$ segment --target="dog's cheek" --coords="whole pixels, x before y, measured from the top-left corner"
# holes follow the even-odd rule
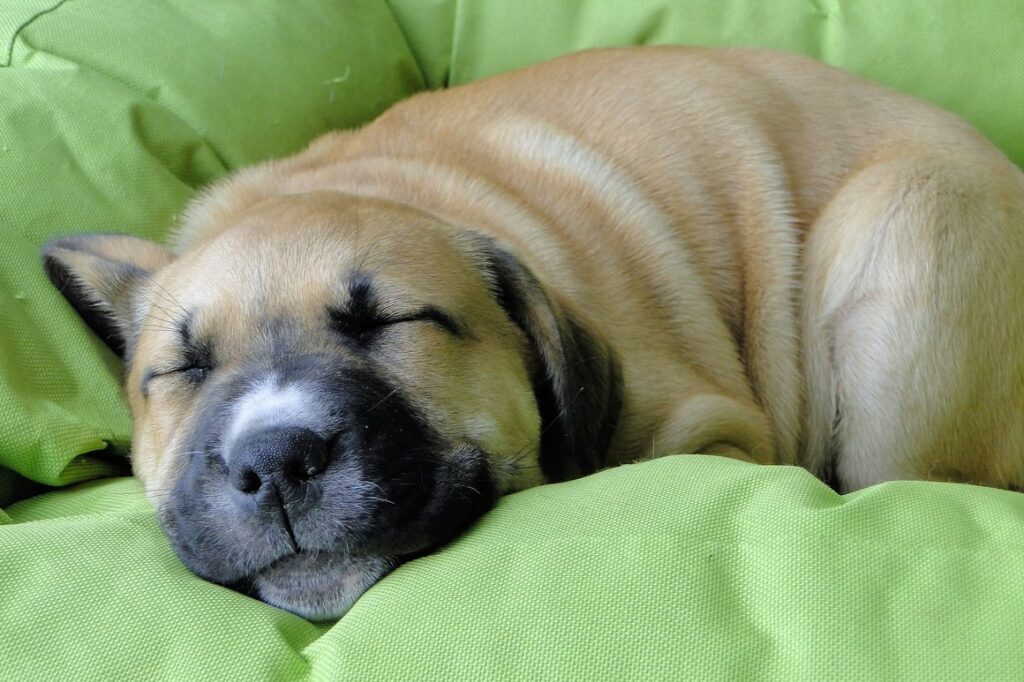
[[[174,460],[172,447],[161,438],[159,434],[146,429],[145,421],[136,420],[131,456],[133,474],[142,484],[148,496],[159,507],[166,497],[165,492],[171,490],[181,471]]]
[[[389,382],[399,387],[413,406],[443,441],[451,445],[470,443],[487,453],[498,488],[502,493],[543,483],[538,464],[541,422],[520,339],[511,324],[500,319],[473,325],[475,338],[454,343],[434,333],[429,336],[413,335],[393,338],[380,364]]]
[[[479,446],[488,454],[497,485],[502,493],[543,483],[537,463],[541,424],[535,398],[526,369],[517,355],[504,349],[492,350],[481,353],[470,362],[455,394],[450,396],[450,404],[458,406],[459,430],[463,439]]]
[[[190,430],[191,419],[187,411],[189,407],[179,399],[166,400],[152,393],[144,405],[133,406],[133,428],[132,463],[133,472],[142,484],[153,501],[164,499],[174,486],[189,461],[186,444]]]

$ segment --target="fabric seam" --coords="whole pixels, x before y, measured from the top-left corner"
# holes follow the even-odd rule
[[[70,0],[60,0],[56,4],[48,8],[41,10],[30,17],[17,27],[11,37],[6,51],[7,55],[6,63],[0,64],[0,68],[10,68],[13,61],[13,54],[16,43],[21,33],[37,20],[47,15],[52,13],[68,2]]]
[[[405,48],[407,52],[412,58],[420,75],[420,79],[425,91],[432,89],[427,77],[427,73],[422,60],[421,56],[414,51],[405,28],[397,16],[390,0],[385,0],[384,4],[393,23],[401,36]],[[443,89],[446,83],[441,86]]]

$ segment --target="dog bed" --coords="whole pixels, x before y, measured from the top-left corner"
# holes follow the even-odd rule
[[[940,104],[976,125],[1018,164],[1024,164],[1024,6],[1014,0],[865,2],[721,0],[609,0],[603,3],[481,0],[404,0],[325,3],[312,0],[160,1],[18,0],[0,6],[0,540],[0,679],[578,679],[780,678],[1007,679],[1024,672],[1024,494],[948,483],[894,482],[839,497],[804,471],[689,455],[640,463],[509,496],[464,536],[434,554],[405,565],[374,587],[337,623],[315,624],[194,577],[175,558],[138,483],[124,475],[130,420],[119,393],[119,364],[48,283],[40,266],[39,247],[52,234],[113,230],[161,240],[191,194],[232,168],[296,151],[322,131],[359,125],[416,90],[456,85],[589,46],[652,43],[767,46],[805,53]]]

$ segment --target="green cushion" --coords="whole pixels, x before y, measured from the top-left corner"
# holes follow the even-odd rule
[[[110,471],[110,466],[97,458],[77,456],[129,438],[130,424],[119,394],[119,370],[114,359],[90,333],[47,281],[40,266],[39,245],[55,234],[83,231],[131,232],[156,239],[164,235],[185,201],[200,187],[235,167],[296,151],[325,129],[358,125],[424,85],[400,30],[384,2],[338,3],[277,0],[206,2],[179,0],[116,3],[76,0],[72,2],[17,2],[0,12],[0,126],[0,340],[0,440],[0,465],[47,485],[68,484]]]
[[[76,231],[123,231],[160,239],[195,188],[242,164],[294,151],[321,131],[361,124],[393,102],[422,88],[462,83],[587,46],[652,42],[765,45],[804,52],[941,104],[977,125],[1019,164],[1024,164],[1024,6],[1015,0],[956,2],[866,0],[858,3],[738,0],[616,0],[565,2],[538,0],[366,0],[362,2],[146,0],[127,2],[14,0],[0,6],[0,507],[0,679],[245,678],[305,675],[354,679],[459,676],[738,678],[760,673],[783,677],[1000,678],[1024,670],[1019,634],[1024,628],[1022,495],[947,484],[893,483],[840,499],[804,472],[698,457],[672,458],[511,496],[454,546],[402,568],[376,586],[335,626],[317,625],[192,577],[172,555],[136,482],[111,478],[7,505],[38,490],[30,484],[67,485],[117,472],[118,456],[103,448],[127,443],[131,427],[118,390],[119,366],[47,282],[39,265],[38,248],[51,235]]]
[[[500,1],[391,0],[392,5],[431,86],[462,83],[532,64],[569,52],[595,46],[645,44],[729,45],[767,47],[806,54],[937,104],[965,118],[1001,147],[1019,166],[1024,164],[1024,5],[1018,0],[855,0],[770,0],[530,0]]]
[[[889,483],[841,498],[801,469],[752,465],[715,457],[680,456],[614,469],[575,482],[538,488],[507,497],[467,534],[438,553],[405,565],[367,592],[337,625],[318,625],[195,578],[174,558],[135,480],[114,479],[27,500],[8,509],[12,525],[0,533],[1,679],[293,679],[307,675],[313,679],[754,679],[1009,679],[1023,671],[1024,494],[949,484]]]

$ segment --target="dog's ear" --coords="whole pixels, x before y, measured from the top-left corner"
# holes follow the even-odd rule
[[[44,267],[50,279],[94,332],[122,358],[135,333],[138,304],[137,295],[139,288],[152,273],[173,261],[174,255],[170,250],[152,242],[126,235],[112,234],[81,234],[53,239],[44,245],[42,252]]]
[[[477,261],[493,294],[512,320],[521,328],[530,341],[540,366],[541,376],[535,377],[535,392],[542,423],[540,463],[543,473],[549,481],[565,480],[594,472],[603,466],[610,441],[616,427],[621,406],[621,377],[619,365],[609,348],[547,294],[542,284],[516,256],[489,237],[472,232],[467,238],[473,243]]]

